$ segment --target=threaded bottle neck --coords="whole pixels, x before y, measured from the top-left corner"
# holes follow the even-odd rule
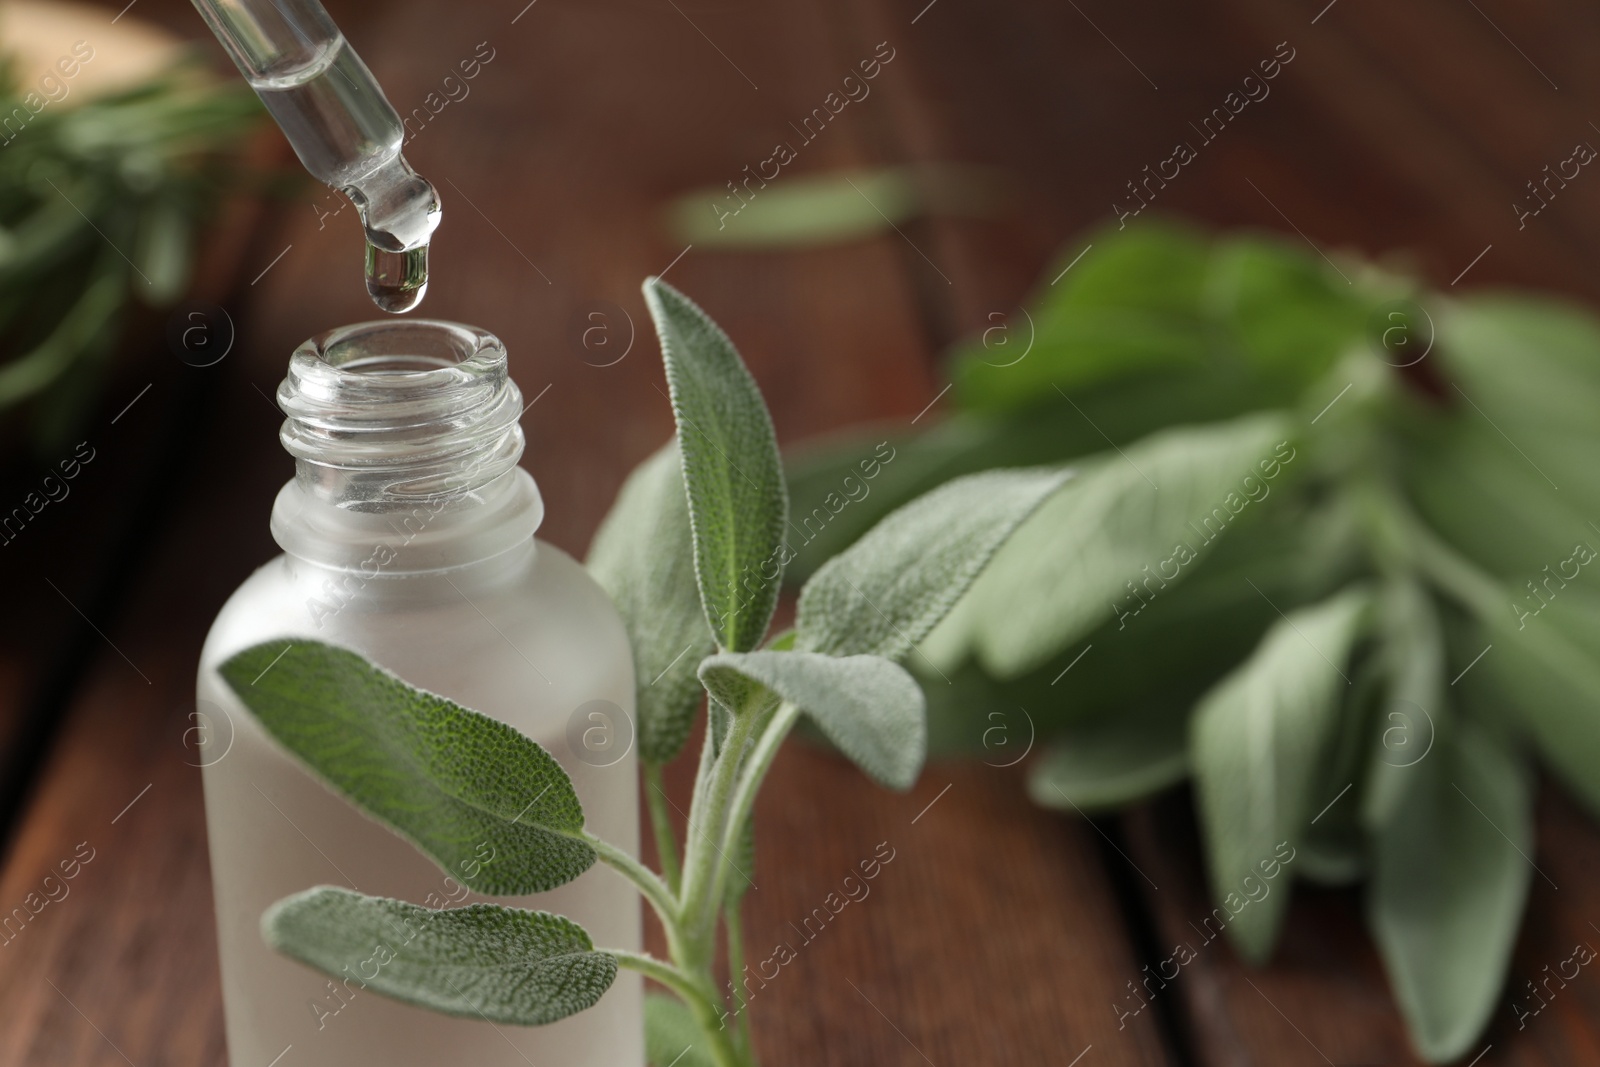
[[[543,516],[543,505],[532,479],[517,467],[524,445],[521,393],[508,375],[506,350],[494,336],[472,327],[431,320],[398,320],[341,327],[307,341],[291,357],[288,375],[278,390],[278,404],[287,416],[279,437],[296,462],[296,477],[279,495],[271,520],[274,537],[289,555],[335,569],[365,568],[395,574],[462,566],[528,543]]]
[[[383,510],[480,489],[516,466],[524,446],[521,393],[508,375],[506,351],[496,337],[472,327],[432,320],[400,320],[343,326],[306,341],[291,357],[288,375],[278,389],[278,404],[287,416],[280,435],[284,447],[296,460],[296,481],[311,495],[340,507],[358,510]]]

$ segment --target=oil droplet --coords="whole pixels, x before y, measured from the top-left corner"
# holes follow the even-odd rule
[[[424,243],[415,248],[398,252],[382,248],[369,241],[366,246],[366,265],[365,272],[367,291],[380,310],[396,314],[407,312],[417,307],[425,296],[428,279],[428,245]]]

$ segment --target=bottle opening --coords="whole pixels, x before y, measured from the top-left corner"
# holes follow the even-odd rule
[[[297,463],[297,482],[314,495],[343,507],[370,510],[477,490],[515,467],[523,448],[521,393],[509,377],[505,348],[492,334],[467,326],[430,319],[363,323],[336,329],[303,343],[291,357],[288,375],[278,390],[278,404],[287,416],[280,438]]]
[[[308,353],[331,367],[366,373],[393,371],[423,371],[469,364],[489,374],[506,363],[505,350],[496,337],[476,328],[438,320],[410,319],[370,322],[337,328],[305,342],[294,354]]]
[[[418,355],[405,355],[401,356],[370,356],[352,360],[341,365],[343,369],[349,372],[365,374],[398,374],[452,366],[450,362],[434,357]]]

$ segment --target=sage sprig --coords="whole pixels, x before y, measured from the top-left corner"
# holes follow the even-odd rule
[[[923,691],[903,665],[1026,519],[1070,482],[1061,470],[1000,471],[966,478],[896,512],[805,585],[796,630],[767,640],[785,566],[795,552],[787,542],[787,489],[771,420],[751,375],[724,333],[685,296],[652,278],[644,292],[660,336],[678,437],[635,470],[595,540],[588,565],[618,606],[631,639],[637,678],[637,736],[662,873],[585,830],[581,800],[554,756],[501,722],[419,689],[352,651],[291,636],[242,651],[223,664],[221,675],[268,732],[349,802],[401,833],[443,868],[486,895],[520,895],[564,885],[598,860],[634,884],[666,929],[668,960],[592,944],[583,929],[561,916],[486,903],[438,911],[331,887],[315,887],[275,904],[262,919],[264,936],[279,951],[332,976],[379,953],[371,989],[434,1010],[523,1025],[547,1024],[595,1004],[621,967],[639,971],[666,988],[648,1001],[649,1046],[659,1058],[720,1067],[753,1067],[757,1060],[742,998],[716,985],[719,929],[731,974],[742,973],[742,876],[753,860],[752,814],[757,794],[785,738],[803,717],[873,779],[892,789],[910,789],[925,759],[927,736]],[[686,836],[681,847],[660,795],[661,768],[682,752],[702,703],[709,714]],[[473,863],[488,847],[494,862]]]
[[[1145,221],[1071,243],[1000,349],[974,339],[951,354],[955,416],[926,430],[836,438],[792,456],[789,484],[802,514],[851,471],[849,458],[888,435],[899,458],[797,559],[793,574],[823,573],[893,507],[991,468],[1072,461],[1083,473],[1022,526],[921,649],[907,665],[926,680],[933,744],[979,751],[1025,707],[1045,744],[1029,772],[1029,794],[1040,804],[1076,813],[1116,808],[1192,779],[1219,923],[1247,961],[1266,959],[1279,935],[1291,879],[1365,886],[1367,918],[1415,1047],[1433,1063],[1467,1054],[1495,1008],[1533,874],[1532,770],[1534,758],[1600,814],[1600,575],[1600,473],[1592,461],[1600,396],[1600,319],[1544,297],[1447,295],[1346,257],[1336,267],[1288,242]],[[1256,902],[1262,871],[1290,873]]]

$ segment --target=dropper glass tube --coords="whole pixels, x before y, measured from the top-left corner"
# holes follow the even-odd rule
[[[400,154],[405,132],[399,117],[370,72],[317,0],[192,0],[198,10],[279,125],[308,172],[345,193],[357,207],[366,235],[366,275],[368,291],[379,307],[392,312],[409,311],[420,303],[426,289],[428,241],[441,216],[436,189],[413,171]]]

